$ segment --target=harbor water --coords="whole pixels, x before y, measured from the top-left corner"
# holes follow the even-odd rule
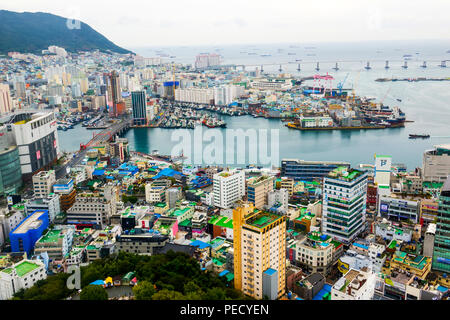
[[[446,78],[450,77],[450,67],[444,68],[438,66],[442,60],[450,59],[450,43],[434,42],[343,44],[287,44],[193,48],[180,47],[166,48],[135,48],[135,52],[148,57],[156,56],[157,49],[177,58],[166,58],[166,61],[194,64],[195,55],[201,52],[217,52],[224,57],[223,64],[239,64],[254,65],[246,67],[246,71],[254,71],[256,65],[264,64],[264,72],[279,73],[279,63],[287,63],[282,66],[283,72],[303,77],[328,73],[334,77],[333,88],[347,77],[343,87],[349,89],[354,88],[357,95],[374,97],[386,105],[400,107],[410,122],[406,123],[404,128],[395,128],[379,130],[364,130],[300,131],[286,128],[283,122],[275,119],[254,118],[250,116],[234,117],[220,116],[227,124],[228,129],[279,129],[279,157],[309,160],[334,160],[347,161],[355,166],[361,163],[373,163],[374,154],[392,155],[394,163],[403,163],[411,170],[422,164],[423,152],[434,145],[450,143],[450,81],[440,81],[409,82],[405,81],[387,82],[375,82],[376,78]],[[170,154],[176,142],[171,142],[172,132],[185,129],[136,128],[129,131],[125,137],[129,139],[130,149],[147,153],[157,149],[161,154]],[[59,133],[61,149],[68,151],[78,150],[80,142],[87,142],[92,136],[92,132],[78,125],[75,129]],[[431,139],[408,139],[408,134],[429,134]],[[404,55],[411,55],[407,69],[401,68],[404,63]],[[320,72],[315,71],[317,61],[320,61]],[[370,61],[371,70],[365,70],[366,62]],[[390,69],[384,69],[386,60],[389,60]],[[423,61],[427,61],[427,68],[421,68]],[[339,71],[332,70],[338,61]],[[296,71],[300,62],[301,72]],[[195,155],[185,154],[189,159]],[[223,131],[227,129],[215,129]]]

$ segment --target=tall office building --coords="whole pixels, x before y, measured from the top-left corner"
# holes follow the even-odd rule
[[[133,121],[134,125],[146,125],[147,123],[146,112],[146,95],[145,91],[135,91],[131,93],[132,103],[132,109]]]
[[[450,175],[449,175],[441,191],[441,194],[439,200],[439,205],[436,228],[434,244],[432,263],[432,269],[448,273],[450,270],[450,210]]]
[[[247,182],[247,197],[248,201],[253,203],[256,208],[262,208],[263,206],[268,204],[268,193],[273,190],[273,183],[274,177],[270,176],[261,176],[257,177],[250,178]]]
[[[323,191],[322,232],[344,243],[349,243],[353,241],[359,233],[363,231],[365,227],[366,215],[366,198],[368,174],[365,172],[353,169],[348,169],[345,167],[339,167],[332,171],[324,178]]]
[[[16,194],[22,186],[22,175],[19,152],[19,149],[15,143],[13,133],[7,129],[7,125],[0,127],[0,197],[12,194]]]
[[[422,175],[423,181],[432,182],[444,182],[447,178],[450,171],[450,144],[446,145],[437,145],[433,147],[436,149],[424,151],[423,160],[423,166]]]
[[[7,84],[0,84],[0,114],[11,112],[13,108],[12,101],[10,93],[9,85]]]
[[[339,167],[345,167],[349,168],[350,164],[345,162],[329,161],[310,161],[291,159],[283,159],[281,167],[281,176],[291,178],[297,181],[302,180],[307,181],[311,181],[315,179],[320,179],[327,175],[331,171]]]
[[[245,193],[245,175],[244,171],[233,170],[231,171],[223,171],[214,175],[213,182],[213,186],[214,202],[215,206],[225,209],[230,208],[233,203],[238,200],[241,200]]]
[[[278,298],[285,294],[286,252],[286,217],[263,211],[255,210],[252,203],[247,203],[233,210],[234,274],[235,274],[234,283],[236,289],[240,290],[244,293],[257,299],[262,299],[266,297],[273,300]]]
[[[107,99],[107,103],[110,109],[110,114],[113,116],[118,116],[119,114],[118,108],[118,104],[122,99],[121,94],[120,81],[119,74],[115,71],[113,71],[109,74],[105,74],[104,79],[106,86],[107,93],[106,94]]]
[[[59,148],[57,126],[55,115],[52,111],[48,113],[22,113],[15,115],[12,124],[6,124],[7,130],[12,131],[15,139],[15,143],[19,148],[20,161],[23,178],[27,180],[36,172],[44,168],[49,167],[56,162],[59,152]]]

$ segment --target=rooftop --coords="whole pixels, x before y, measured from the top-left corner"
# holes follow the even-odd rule
[[[38,264],[27,261],[23,261],[13,267],[14,269],[15,267],[16,272],[19,277],[22,277],[32,271],[40,267],[40,265]],[[12,270],[12,268],[8,268],[1,271],[4,272],[8,274],[11,274]]]
[[[263,228],[273,223],[278,220],[284,218],[280,215],[278,215],[271,212],[264,211],[260,211],[255,215],[251,216],[250,218],[246,220],[246,224],[255,227],[259,228]]]
[[[342,179],[347,181],[351,181],[355,179],[364,173],[363,171],[345,167],[346,166],[341,166],[331,171],[328,175],[328,177]]]

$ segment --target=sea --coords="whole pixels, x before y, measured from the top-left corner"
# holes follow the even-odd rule
[[[283,158],[309,160],[344,161],[349,162],[355,167],[361,164],[374,164],[374,154],[392,155],[392,162],[404,164],[410,170],[421,166],[424,151],[441,144],[450,144],[450,81],[403,82],[375,82],[376,78],[450,78],[450,41],[431,41],[393,41],[317,43],[300,43],[236,45],[193,47],[151,47],[129,48],[135,52],[146,57],[154,57],[162,53],[170,55],[162,60],[194,65],[196,55],[200,53],[219,53],[222,57],[222,64],[231,64],[244,65],[246,70],[252,71],[263,66],[264,72],[278,74],[281,63],[282,72],[301,77],[327,73],[333,77],[333,87],[345,80],[344,89],[355,89],[356,95],[373,97],[387,105],[400,107],[410,122],[403,128],[395,128],[380,130],[300,131],[286,128],[283,122],[275,119],[254,118],[250,116],[235,117],[219,116],[227,122],[227,129],[278,129],[279,135],[278,157]],[[125,137],[128,138],[131,150],[147,153],[157,150],[161,154],[170,154],[178,142],[173,140],[173,135],[183,129],[138,128],[129,130]],[[79,149],[79,144],[87,142],[92,136],[92,131],[78,126],[74,129],[64,132],[58,131],[61,149],[65,151],[74,151]],[[408,138],[408,134],[429,134],[432,138],[424,140]],[[195,148],[191,148],[191,154],[184,154],[186,163],[195,163]],[[237,165],[258,164],[250,162],[251,158],[247,153],[244,163]],[[446,61],[446,68],[440,66],[442,61]],[[320,72],[314,70],[319,62]],[[389,69],[385,69],[386,61],[389,61]],[[402,68],[406,59],[408,68]],[[427,68],[421,68],[425,60]],[[333,70],[337,62],[339,70]],[[368,62],[371,69],[365,70]],[[238,153],[236,149],[227,151]]]

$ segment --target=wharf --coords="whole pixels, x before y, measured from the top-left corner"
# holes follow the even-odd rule
[[[395,128],[404,127],[404,124],[386,125],[380,125],[364,126],[344,127],[340,126],[326,127],[311,127],[305,128],[297,126],[291,123],[284,125],[289,128],[298,130],[307,131],[328,130],[355,130],[376,129],[382,129]]]

